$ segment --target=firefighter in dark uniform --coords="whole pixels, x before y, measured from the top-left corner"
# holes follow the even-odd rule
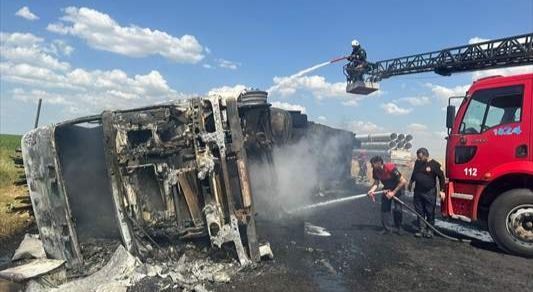
[[[439,181],[440,190],[439,194],[441,199],[444,199],[444,175],[440,163],[432,159],[429,159],[429,151],[425,148],[421,148],[417,150],[417,157],[409,184],[408,189],[412,192],[413,183],[415,184],[414,189],[414,204],[415,210],[427,220],[430,224],[434,225],[435,221],[435,210],[437,193],[436,182],[437,177]],[[414,235],[418,237],[425,237],[429,238],[433,237],[433,231],[426,227],[425,223],[422,220],[418,219],[418,224],[419,230]]]
[[[354,82],[357,81],[363,81],[363,74],[366,69],[367,61],[366,62],[367,57],[366,52],[361,46],[357,40],[353,40],[351,46],[352,44],[352,52],[347,59],[350,63],[348,64],[349,80]]]
[[[373,176],[374,182],[367,194],[375,201],[375,193],[381,181],[384,190],[388,190],[386,194],[381,196],[381,220],[383,227],[382,234],[386,234],[392,231],[398,234],[401,234],[402,213],[402,205],[391,198],[395,196],[399,198],[403,195],[407,181],[401,174],[393,163],[384,163],[382,158],[379,156],[375,156],[370,160],[373,170]],[[394,228],[392,227],[391,220],[391,206],[394,224]]]

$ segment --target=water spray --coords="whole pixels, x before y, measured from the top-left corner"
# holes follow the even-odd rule
[[[323,207],[342,202],[350,201],[360,199],[368,196],[367,192],[362,194],[360,194],[337,199],[322,202],[305,206],[290,210],[287,213],[292,215],[297,213],[301,213],[313,209]],[[411,212],[421,220],[431,229],[437,234],[446,239],[453,241],[459,242],[470,243],[472,240],[458,238],[447,235],[443,233],[431,224],[421,215],[415,210],[400,199],[393,195],[392,199],[403,206]],[[374,192],[374,195],[385,194],[389,190],[382,190],[380,191]]]
[[[316,70],[331,64],[337,62],[344,60],[348,58],[348,56],[340,56],[342,57],[337,57],[325,62],[317,64],[308,68],[302,70],[294,74],[289,76],[286,81],[294,80],[293,79],[301,77]],[[272,86],[267,90],[270,92],[278,88],[280,84],[277,84]]]
[[[302,70],[297,73],[290,76],[289,78],[297,78],[305,75],[316,70],[326,66],[333,63],[344,60],[348,58],[348,56],[344,56],[340,57],[337,57],[329,61],[324,62],[313,66],[306,69]]]
[[[343,202],[360,199],[368,196],[367,192],[362,194],[360,194],[346,197],[327,201],[322,202],[305,206],[290,210],[286,213],[293,214],[298,213],[310,210],[316,208],[322,207],[338,203]],[[387,191],[384,190],[376,192],[373,194],[382,194],[386,192]]]

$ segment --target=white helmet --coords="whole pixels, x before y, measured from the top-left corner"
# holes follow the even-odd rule
[[[359,47],[360,45],[360,44],[357,40],[353,39],[351,43],[352,47]]]

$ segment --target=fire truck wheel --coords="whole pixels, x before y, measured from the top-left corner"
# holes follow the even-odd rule
[[[533,191],[526,189],[514,189],[503,193],[494,201],[490,208],[488,220],[488,225],[490,233],[498,245],[507,252],[528,257],[533,257]]]

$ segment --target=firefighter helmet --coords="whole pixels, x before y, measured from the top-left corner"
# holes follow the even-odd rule
[[[351,43],[352,47],[359,47],[360,45],[360,44],[357,40],[353,39]]]

